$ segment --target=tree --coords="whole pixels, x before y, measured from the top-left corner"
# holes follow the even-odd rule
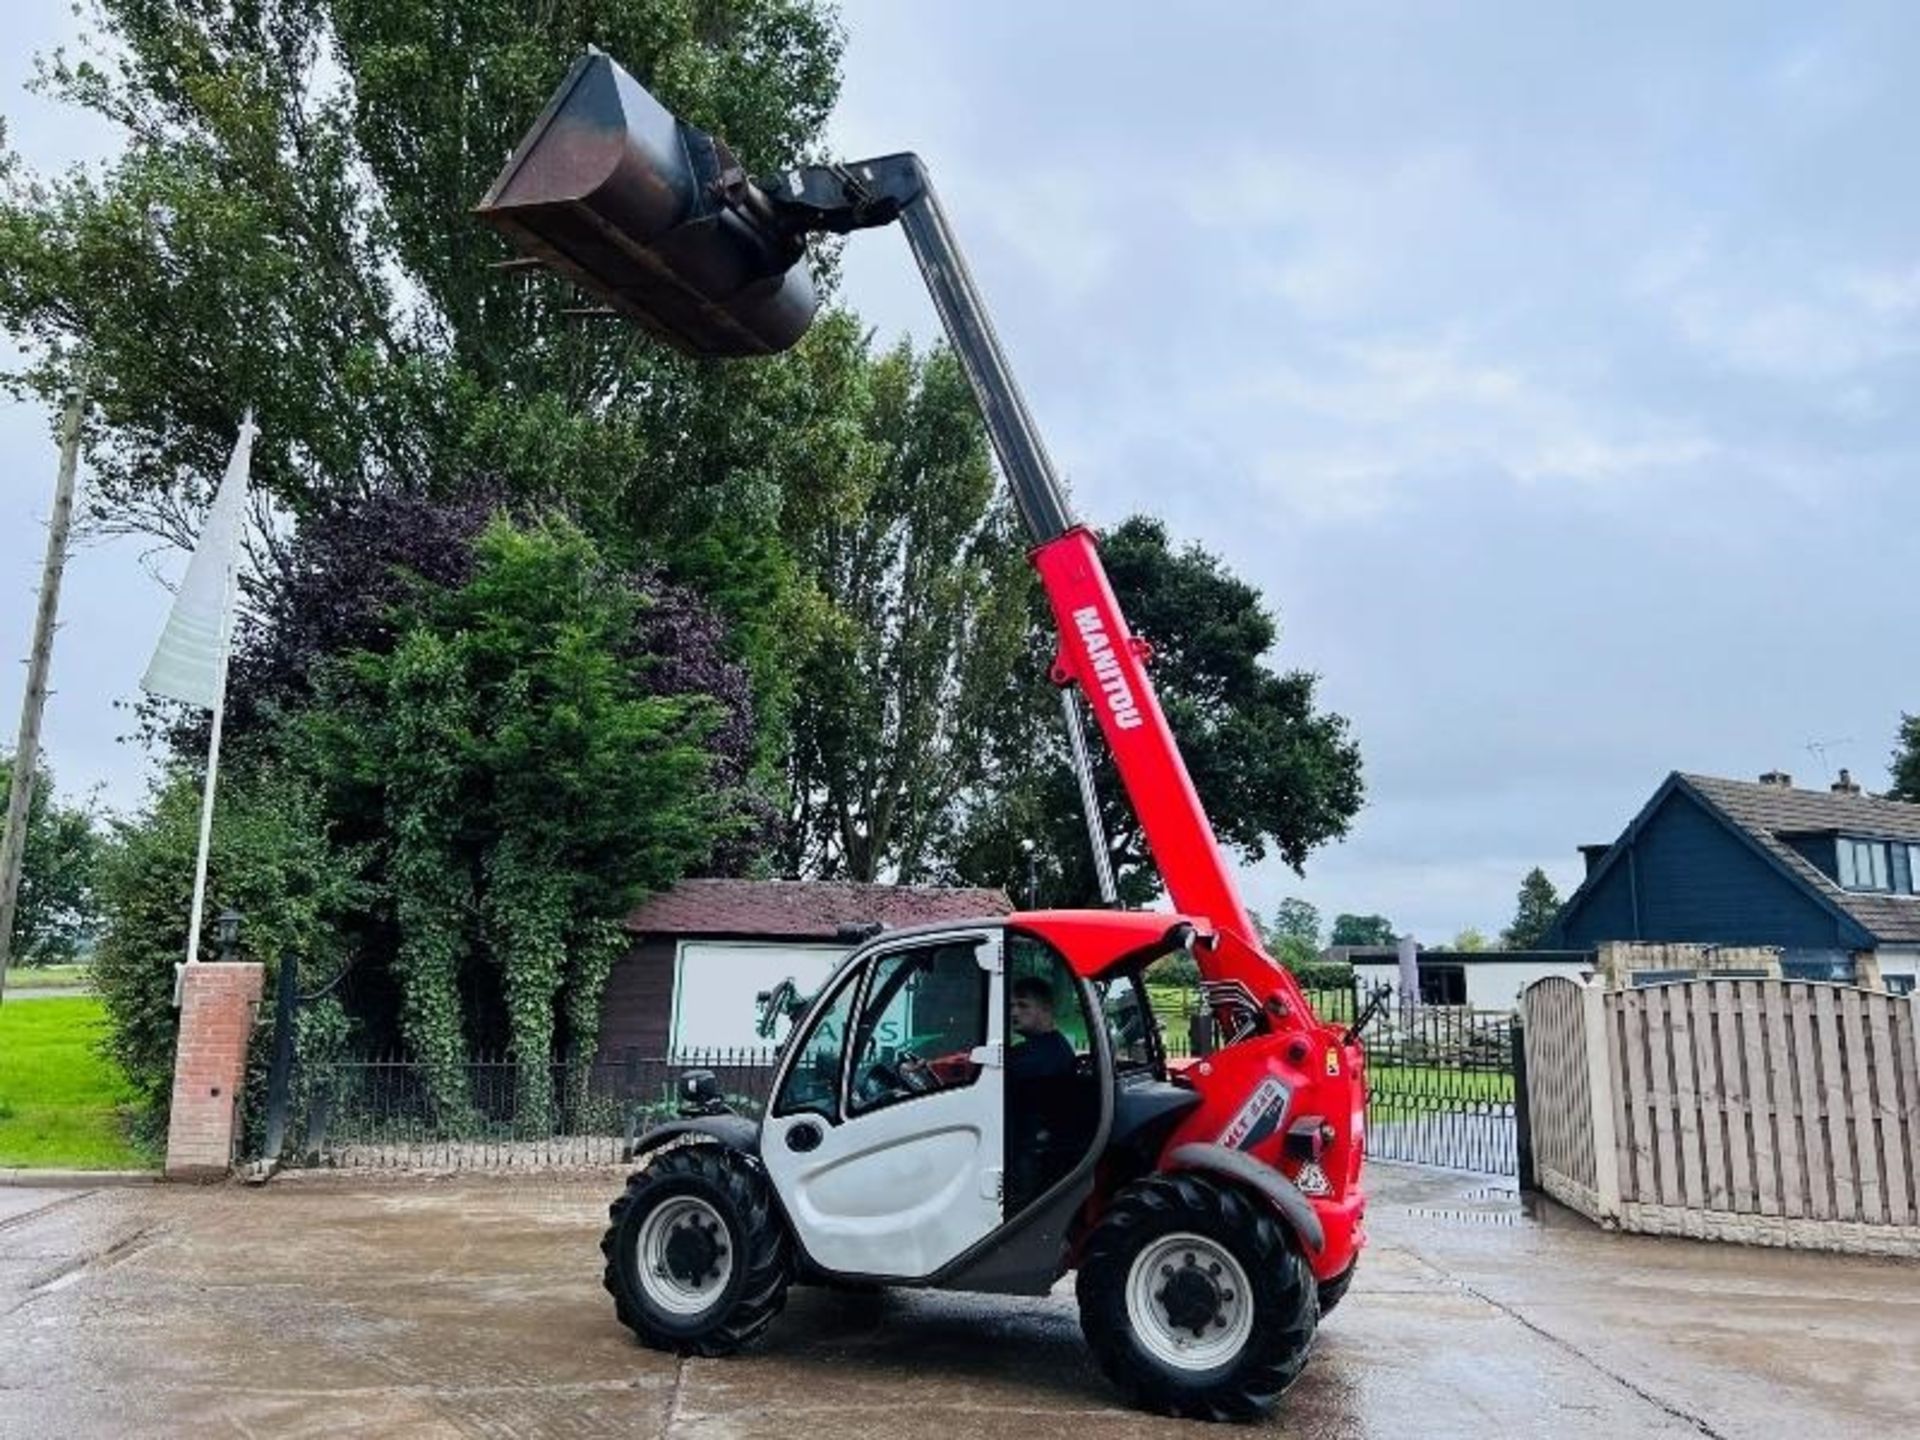
[[[285,956],[296,956],[308,989],[337,974],[352,961],[352,918],[370,899],[362,876],[367,854],[330,843],[317,789],[284,767],[242,765],[222,770],[208,866],[208,905],[202,952],[212,954],[214,916],[230,905],[245,915],[241,938],[244,957],[265,962],[272,976]],[[110,1020],[105,1045],[145,1104],[149,1122],[163,1123],[171,1093],[179,1013],[173,1003],[174,966],[185,954],[202,794],[201,776],[177,766],[157,781],[142,815],[116,823],[102,850],[99,891],[105,925],[90,974]],[[302,1008],[337,1014],[337,1002],[330,998]]]
[[[757,757],[769,766],[780,753],[789,672],[808,642],[806,589],[792,539],[836,502],[853,433],[842,419],[857,323],[830,315],[791,356],[746,367],[693,363],[623,326],[582,325],[566,317],[570,287],[492,270],[509,250],[470,210],[571,62],[592,42],[616,55],[671,108],[723,136],[756,174],[790,164],[811,150],[838,89],[839,30],[819,0],[629,0],[614,6],[579,0],[284,0],[186,5],[100,0],[100,53],[50,58],[46,88],[123,128],[126,151],[107,168],[36,178],[14,156],[0,156],[0,318],[28,355],[16,384],[61,393],[84,346],[103,427],[90,431],[91,502],[99,525],[187,542],[248,404],[259,416],[253,475],[262,504],[299,523],[395,489],[449,497],[483,484],[525,504],[566,502],[617,563],[656,563],[718,604],[761,697]],[[268,538],[263,580],[277,580],[277,552]]]
[[[1277,907],[1270,928],[1274,935],[1283,939],[1295,939],[1319,950],[1322,924],[1318,908],[1300,897],[1289,897],[1282,900]]]
[[[1343,834],[1362,796],[1359,755],[1341,716],[1315,709],[1315,676],[1301,671],[1275,672],[1264,663],[1279,633],[1258,592],[1197,545],[1175,548],[1162,521],[1136,515],[1102,538],[1102,554],[1118,598],[1133,627],[1154,646],[1153,681],[1216,834],[1229,851],[1252,863],[1272,851],[1297,869],[1314,848]],[[1019,886],[1024,878],[1023,838],[1035,840],[1042,895],[1056,904],[1086,903],[1097,895],[1083,814],[1054,690],[1045,678],[1058,639],[1036,582],[1030,581],[1027,666],[983,684],[994,725],[979,774],[963,797],[948,873],[971,883]],[[1146,904],[1161,885],[1117,772],[1096,734],[1093,747],[1101,810],[1121,899]]]
[[[1920,714],[1903,714],[1898,734],[1898,741],[1891,760],[1893,784],[1888,793],[1888,798],[1920,804]]]
[[[793,717],[785,869],[826,879],[922,881],[938,862],[968,780],[980,775],[999,697],[1025,662],[1028,582],[1008,505],[995,497],[996,484],[973,394],[955,357],[943,348],[920,359],[904,343],[868,367],[863,398],[861,462],[849,509],[821,523],[802,556],[822,596],[819,638],[799,668]]]
[[[1515,917],[1502,936],[1504,948],[1524,950],[1536,947],[1550,928],[1559,911],[1561,902],[1555,888],[1543,869],[1536,866],[1527,872],[1518,891]]]
[[[1343,913],[1335,917],[1330,944],[1337,946],[1388,946],[1396,944],[1397,938],[1393,925],[1386,917],[1376,914],[1362,915]]]
[[[466,1113],[465,1064],[472,1041],[499,1034],[520,1062],[520,1117],[538,1127],[553,1104],[551,1060],[589,1056],[597,1041],[603,984],[623,941],[618,922],[642,895],[671,885],[752,816],[708,747],[726,712],[711,695],[660,687],[675,657],[655,649],[646,578],[620,574],[577,527],[554,517],[520,526],[499,516],[474,540],[471,574],[461,585],[424,589],[398,612],[391,646],[354,650],[324,667],[315,704],[292,719],[286,754],[300,758],[322,785],[335,828],[376,845],[384,921],[392,927],[391,965],[399,992],[399,1031],[447,1117]]]
[[[1287,897],[1280,902],[1270,923],[1262,927],[1270,950],[1281,963],[1297,974],[1317,962],[1321,947],[1321,920],[1317,907],[1299,897]]]
[[[13,927],[11,952],[19,966],[60,963],[73,960],[97,928],[94,882],[99,838],[90,809],[63,805],[55,798],[53,774],[43,765],[38,769],[26,823],[26,838]],[[0,796],[9,793],[12,781],[12,758],[0,756]]]
[[[1450,948],[1456,951],[1471,953],[1483,952],[1492,948],[1485,934],[1474,927],[1469,926],[1462,929],[1456,934],[1450,943]]]

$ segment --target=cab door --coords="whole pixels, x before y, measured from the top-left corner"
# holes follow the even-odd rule
[[[927,1279],[1001,1224],[1003,1066],[1001,933],[995,928],[904,938],[849,968],[809,1016],[790,1047],[762,1133],[762,1159],[807,1255],[819,1266],[844,1274],[903,1280]]]

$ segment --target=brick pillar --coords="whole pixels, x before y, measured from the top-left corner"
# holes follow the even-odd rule
[[[231,1167],[239,1101],[256,1007],[263,993],[264,967],[257,963],[197,963],[184,966],[177,1048],[165,1171],[169,1179],[208,1180],[226,1177]]]

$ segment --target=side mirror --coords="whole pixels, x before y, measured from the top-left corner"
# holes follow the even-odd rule
[[[703,1070],[688,1070],[681,1078],[679,1112],[684,1116],[710,1115],[726,1109],[724,1097],[714,1072]]]
[[[544,262],[674,347],[690,355],[720,358],[778,353],[796,343],[810,326],[818,301],[802,241],[722,199],[722,188],[740,184],[739,167],[724,142],[679,120],[608,56],[591,51],[578,60],[476,208],[477,217],[502,233],[522,253]]]

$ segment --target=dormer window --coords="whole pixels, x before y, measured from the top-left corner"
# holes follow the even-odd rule
[[[1853,890],[1913,894],[1920,890],[1920,845],[1843,837],[1837,841],[1838,877],[1841,887]]]

